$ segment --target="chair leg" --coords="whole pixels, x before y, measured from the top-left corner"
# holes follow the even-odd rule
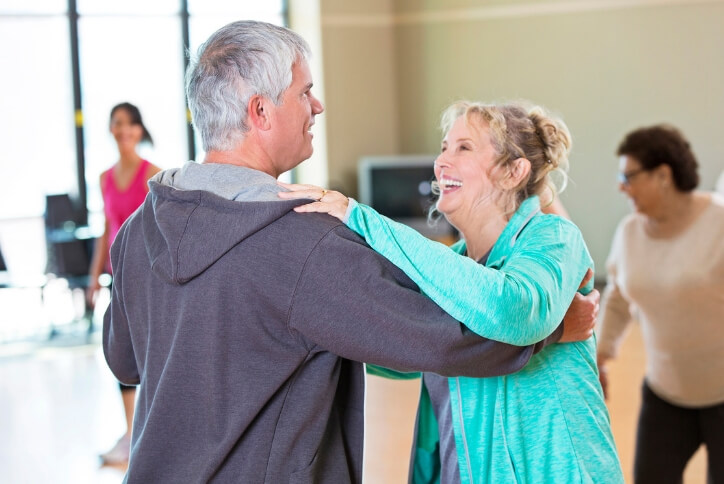
[[[54,338],[58,335],[58,331],[55,326],[54,321],[50,316],[49,321],[50,330],[48,336],[48,340],[52,340]],[[47,282],[41,286],[40,291],[40,298],[42,307],[45,308],[45,292],[47,288]],[[47,314],[47,309],[45,309],[45,310]]]
[[[84,317],[87,321],[87,340],[90,341],[94,328],[94,310],[93,306],[89,303],[84,290]]]

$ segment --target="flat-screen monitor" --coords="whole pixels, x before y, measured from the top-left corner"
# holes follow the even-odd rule
[[[428,220],[428,213],[434,203],[435,197],[430,186],[434,178],[433,164],[437,155],[399,155],[397,156],[378,156],[361,158],[358,164],[358,185],[359,201],[373,208],[384,215],[412,227],[427,236],[433,238],[447,238],[453,235],[453,229],[443,218],[430,224]]]

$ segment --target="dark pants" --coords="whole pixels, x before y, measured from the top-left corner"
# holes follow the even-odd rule
[[[642,404],[638,423],[634,472],[634,480],[636,484],[678,484],[682,482],[684,470],[688,462],[702,443],[707,447],[709,484],[724,484],[724,403],[709,407],[693,408],[680,407],[669,403],[655,395],[644,380],[642,387]]]

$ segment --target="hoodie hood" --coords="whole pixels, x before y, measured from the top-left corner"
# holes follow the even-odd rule
[[[280,200],[275,195],[281,189],[274,178],[251,169],[225,165],[219,169],[219,165],[207,166],[190,163],[180,169],[167,170],[156,175],[149,182],[150,191],[139,215],[142,220],[146,250],[153,272],[165,281],[175,284],[184,284],[202,273],[221,258],[224,254],[250,236],[281,218],[298,205],[303,204],[306,200]],[[219,193],[214,193],[207,188],[214,188]]]

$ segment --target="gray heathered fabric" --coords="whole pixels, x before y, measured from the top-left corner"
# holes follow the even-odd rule
[[[243,201],[263,201],[278,202],[283,201],[276,195],[280,191],[287,191],[276,183],[276,179],[269,175],[254,169],[226,164],[219,164],[188,162],[180,168],[171,169],[160,172],[152,178],[153,181],[182,190],[202,190],[212,193],[228,200]]]
[[[427,388],[430,399],[438,424],[439,439],[440,479],[440,484],[457,484],[461,482],[452,418],[450,399],[450,390],[448,378],[431,373],[423,373],[423,383]]]
[[[412,281],[336,220],[323,214],[298,214],[291,210],[299,201],[232,201],[193,187],[210,187],[205,170],[188,167],[164,173],[150,182],[150,194],[140,209],[124,224],[111,249],[114,278],[111,302],[104,319],[103,346],[107,362],[120,382],[139,385],[127,483],[223,482],[263,483],[361,483],[364,403],[363,361],[403,371],[431,371],[445,375],[491,376],[518,371],[528,360],[536,347],[517,348],[476,337],[417,291]],[[256,199],[277,189],[273,179],[258,184],[256,174],[231,166],[214,172],[230,182],[223,192],[238,199]],[[205,171],[198,180],[190,174]],[[168,185],[183,184],[183,190]]]

